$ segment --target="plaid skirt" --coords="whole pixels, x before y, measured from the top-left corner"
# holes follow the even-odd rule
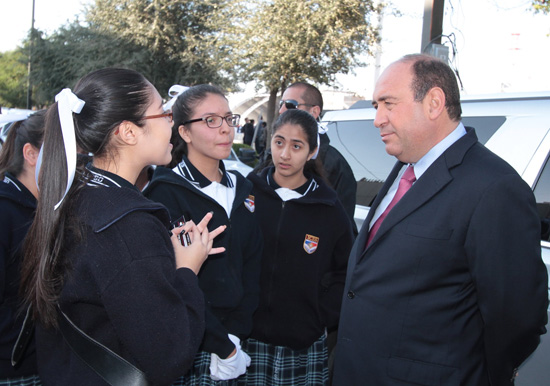
[[[42,385],[41,381],[38,375],[34,375],[30,376],[26,376],[17,378],[4,379],[0,379],[0,386],[38,386]]]
[[[252,339],[248,339],[242,343],[243,350],[248,353],[251,358],[251,365],[245,375],[239,378],[238,385],[269,386],[321,386],[328,385],[328,356],[325,334],[306,350],[294,350],[288,347],[271,345]]]
[[[185,376],[180,377],[172,386],[234,386],[238,384],[236,379],[224,381],[214,381],[210,375],[210,368],[211,354],[207,352],[199,352],[196,356],[192,367]],[[239,379],[243,377],[242,375]]]

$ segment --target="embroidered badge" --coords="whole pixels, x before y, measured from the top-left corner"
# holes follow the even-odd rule
[[[303,245],[304,250],[309,254],[311,254],[315,252],[317,248],[319,240],[319,237],[311,236],[313,235],[306,234],[305,239]]]
[[[244,204],[245,206],[250,212],[254,213],[255,209],[255,204],[254,200],[255,198],[253,195],[249,195],[248,198],[245,199]]]

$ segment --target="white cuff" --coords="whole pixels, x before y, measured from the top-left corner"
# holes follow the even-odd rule
[[[243,351],[242,351],[239,338],[233,335],[228,334],[230,340],[235,344],[236,352],[233,356],[222,360],[217,354],[213,353],[211,355],[211,361],[210,366],[211,378],[214,380],[225,380],[234,379],[245,373],[248,366],[250,366],[250,357]]]

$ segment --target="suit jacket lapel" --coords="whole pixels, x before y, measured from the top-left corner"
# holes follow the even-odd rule
[[[442,156],[436,160],[422,176],[394,207],[390,212],[382,223],[377,233],[371,243],[371,246],[390,229],[405,218],[419,207],[428,201],[442,189],[446,185],[453,179],[445,163],[444,157]]]
[[[396,178],[402,168],[404,163],[397,161],[389,175],[375,199],[367,216],[366,222],[367,224],[367,231],[368,229],[368,225],[372,219],[377,208],[382,200],[386,195]]]
[[[404,163],[397,161],[377,195],[372,205],[357,237],[355,242],[355,246],[352,252],[352,256],[355,256],[359,261],[359,257],[364,253],[369,231],[369,225],[373,217],[376,210],[380,203],[387,193],[400,171],[404,164]]]

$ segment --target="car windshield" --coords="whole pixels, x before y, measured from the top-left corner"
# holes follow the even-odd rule
[[[226,159],[227,160],[234,161],[238,160],[238,159],[234,150],[232,149],[229,155]]]

